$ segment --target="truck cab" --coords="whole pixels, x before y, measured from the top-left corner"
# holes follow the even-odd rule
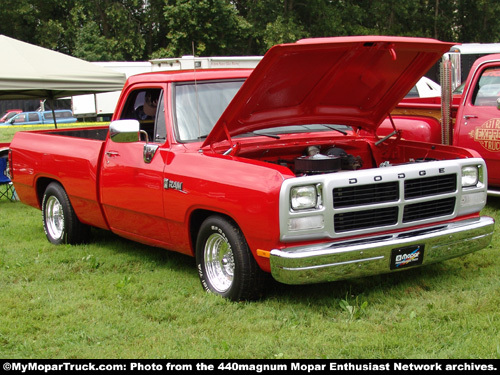
[[[473,149],[479,152],[485,160],[489,170],[489,190],[491,194],[500,195],[500,112],[499,108],[500,90],[500,54],[493,54],[479,59],[474,63],[469,76],[465,83],[464,89],[456,117],[455,125],[453,131],[453,144],[462,147]]]

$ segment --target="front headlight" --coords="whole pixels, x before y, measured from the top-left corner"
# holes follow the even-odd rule
[[[318,206],[318,198],[319,200],[318,191],[316,185],[308,185],[304,186],[291,187],[290,196],[291,206],[293,210],[301,210],[315,208]]]
[[[463,166],[462,169],[462,178],[461,176],[462,187],[468,187],[477,186],[477,185],[479,181],[479,174],[478,167],[476,166]]]

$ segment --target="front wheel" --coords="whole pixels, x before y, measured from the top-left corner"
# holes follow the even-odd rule
[[[217,215],[208,217],[203,223],[198,234],[196,249],[196,257],[197,267],[202,285],[207,291],[235,301],[255,299],[261,295],[266,276],[257,264],[250,251],[246,241],[238,226],[228,219]]]
[[[63,187],[58,182],[52,182],[47,187],[44,193],[42,204],[42,211],[44,230],[48,240],[54,244],[76,244],[86,242],[89,236],[90,231],[90,227],[81,223],[75,214],[67,194]]]

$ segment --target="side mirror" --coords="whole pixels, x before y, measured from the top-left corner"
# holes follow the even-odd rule
[[[120,143],[127,143],[138,142],[140,139],[140,125],[139,121],[135,120],[117,120],[110,123],[109,128],[110,133],[110,137],[113,142]]]
[[[140,125],[139,121],[135,120],[118,120],[111,122],[109,128],[110,138],[113,142],[120,143],[131,143],[140,141],[140,135],[143,133],[146,139],[146,143],[144,144],[143,157],[144,162],[150,164],[155,154],[160,145],[154,144],[147,143],[149,142],[147,133],[143,130],[140,129]]]

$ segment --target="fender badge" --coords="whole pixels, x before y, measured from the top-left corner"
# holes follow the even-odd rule
[[[164,189],[170,189],[177,190],[182,192],[183,184],[182,182],[170,180],[166,178],[164,178]]]

